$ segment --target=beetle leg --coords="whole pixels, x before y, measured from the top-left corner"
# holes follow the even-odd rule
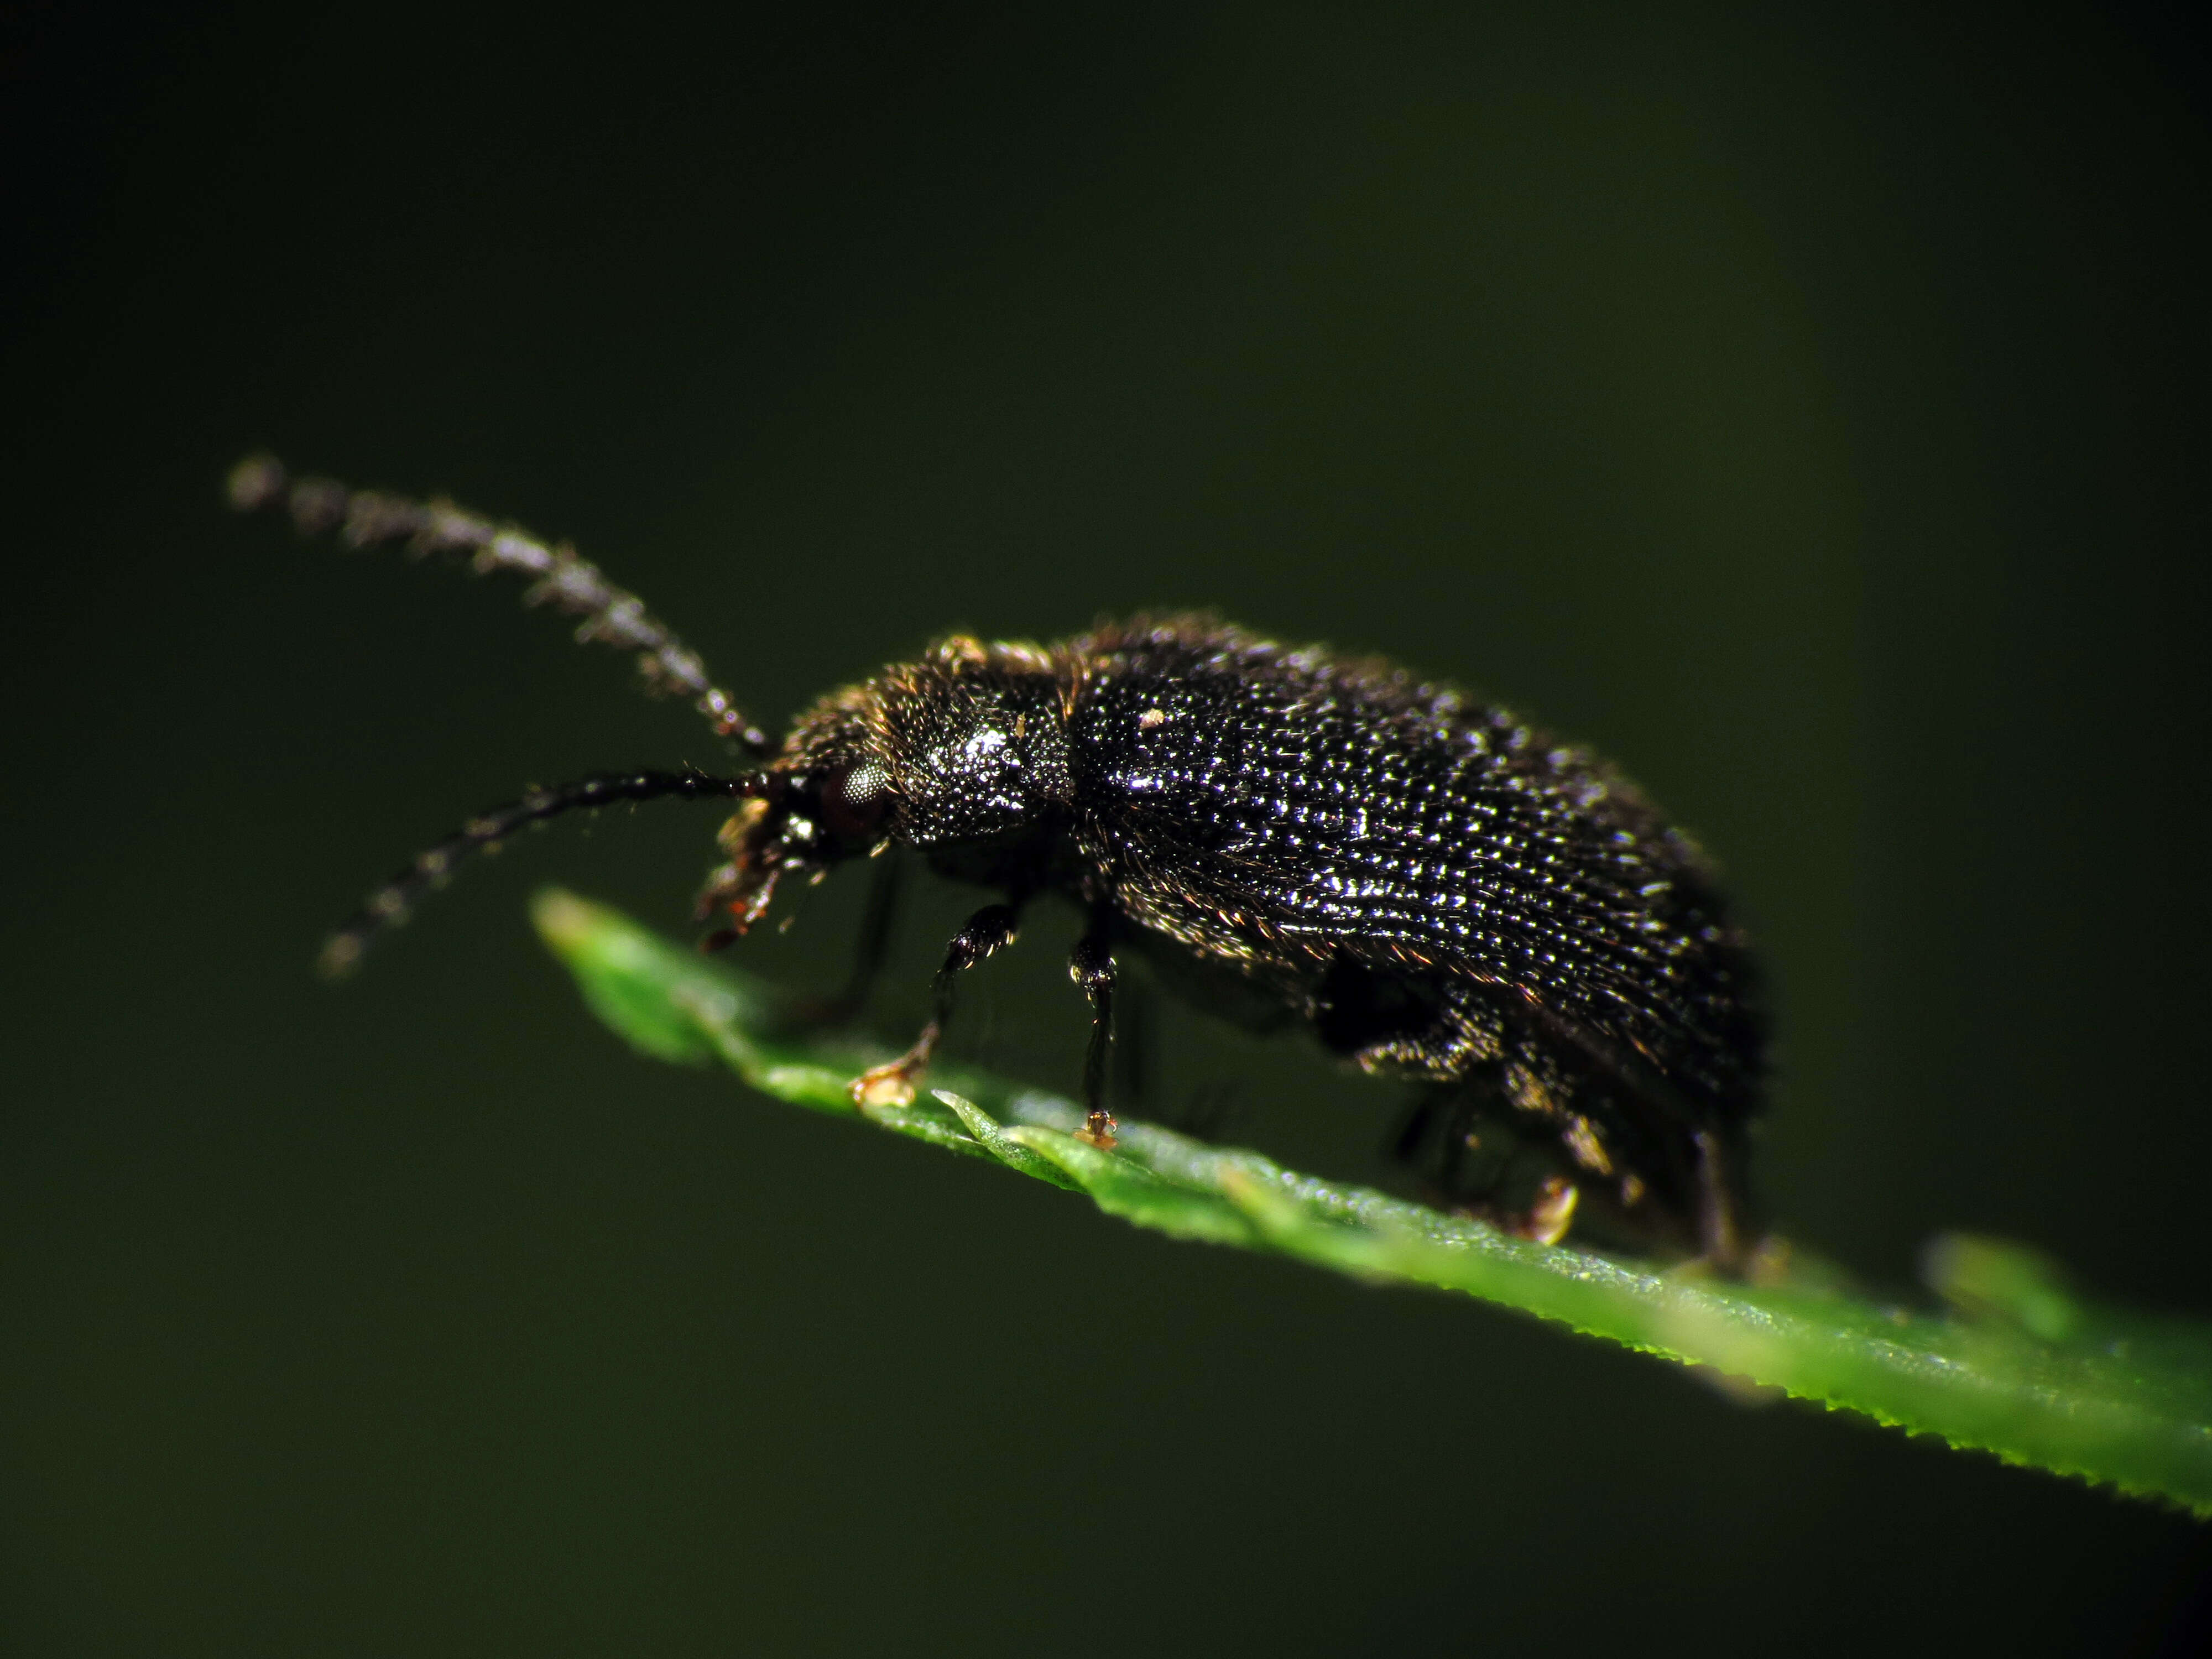
[[[1462,1176],[1468,1152],[1480,1145],[1478,1132],[1480,1115],[1479,1105],[1471,1090],[1461,1089],[1450,1092],[1442,1118],[1442,1133],[1437,1151],[1437,1177],[1443,1191],[1462,1192]]]
[[[846,984],[830,997],[808,997],[799,1003],[793,1013],[793,1024],[804,1028],[850,1024],[864,1010],[868,997],[887,957],[898,908],[903,866],[900,860],[889,856],[882,860],[872,881]]]
[[[1745,1243],[1741,1235],[1732,1194],[1736,1190],[1720,1138],[1709,1130],[1698,1129],[1691,1135],[1697,1159],[1697,1223],[1701,1255],[1726,1271],[1741,1272],[1745,1265]]]
[[[1151,1061],[1154,1011],[1145,979],[1139,975],[1121,982],[1117,973],[1114,1006],[1114,1021],[1106,1086],[1106,1101],[1142,1115],[1152,1082]],[[1195,1121],[1198,1094],[1194,1091],[1188,1116]]]
[[[1010,905],[988,904],[973,915],[950,942],[933,985],[934,1012],[910,1049],[897,1060],[870,1069],[854,1079],[849,1092],[858,1106],[903,1106],[913,1101],[915,1080],[925,1072],[953,1012],[955,982],[960,973],[1012,942],[1018,932],[1018,914]]]
[[[1548,1245],[1556,1244],[1567,1234],[1581,1196],[1578,1185],[1561,1175],[1554,1174],[1544,1177],[1525,1210],[1503,1219],[1504,1230],[1520,1237]]]
[[[1094,1015],[1086,1054],[1084,1078],[1085,1102],[1088,1114],[1083,1137],[1101,1148],[1110,1149],[1115,1143],[1116,1122],[1104,1103],[1107,1064],[1112,1040],[1112,1012],[1116,965],[1102,929],[1095,926],[1073,946],[1069,963],[1070,975],[1089,999]]]
[[[894,856],[884,860],[871,886],[850,976],[833,1005],[840,1019],[850,1019],[861,1010],[886,958],[898,908],[903,863]]]

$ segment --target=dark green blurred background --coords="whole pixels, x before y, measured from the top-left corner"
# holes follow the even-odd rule
[[[2160,1511],[1794,1407],[1747,1410],[1682,1373],[1481,1309],[1136,1235],[1050,1193],[634,1058],[590,1021],[523,925],[526,893],[556,878],[680,929],[714,818],[677,806],[533,841],[461,884],[341,992],[308,975],[320,930],[424,839],[528,781],[716,756],[696,724],[496,588],[229,518],[220,480],[250,445],[368,483],[438,490],[577,543],[651,600],[768,719],[954,626],[1035,637],[1132,606],[1208,602],[1264,630],[1379,651],[1503,697],[1615,755],[1719,854],[1770,953],[1782,1018],[1779,1085],[1759,1178],[1788,1230],[1874,1277],[1909,1282],[1926,1236],[1960,1224],[2034,1240],[2118,1297],[2212,1312],[2206,1098],[2207,102],[2201,45],[2176,13],[2042,6],[1984,24],[1905,9],[967,8],[520,24],[392,4],[11,12],[0,358],[9,578],[7,1102],[0,1164],[0,1631],[10,1652],[1401,1651],[2179,1650],[2205,1534]],[[1235,1135],[1339,1171],[1368,1175],[1395,1096],[1166,1010],[1154,1073],[1163,1108],[1246,1078]],[[1072,1082],[1084,1016],[1059,964],[1069,926],[1044,919],[976,985],[965,1051],[1045,1081]],[[836,979],[858,905],[844,884],[740,957],[801,984]],[[903,1036],[959,893],[921,901],[878,1021]]]

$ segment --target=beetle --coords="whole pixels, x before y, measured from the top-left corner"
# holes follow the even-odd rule
[[[1068,965],[1092,1012],[1084,1077],[1089,1138],[1110,1147],[1116,1126],[1103,1099],[1120,952],[1135,951],[1172,988],[1255,1029],[1297,1024],[1366,1072],[1413,1079],[1424,1090],[1401,1147],[1440,1139],[1447,1169],[1487,1136],[1506,1149],[1491,1158],[1491,1195],[1468,1206],[1523,1236],[1556,1241],[1579,1210],[1605,1234],[1740,1267],[1749,1231],[1744,1153],[1763,1097],[1765,1031],[1752,953],[1698,847],[1607,763],[1516,718],[1380,661],[1270,643],[1206,614],[1135,617],[1047,647],[956,635],[813,704],[779,744],[750,723],[672,631],[577,554],[457,507],[291,477],[270,457],[239,465],[229,494],[240,509],[285,507],[302,532],[337,532],[355,546],[397,542],[532,578],[529,598],[580,617],[579,639],[635,650],[650,689],[687,696],[747,763],[733,775],[652,770],[591,777],[478,815],[375,892],[325,947],[325,968],[339,972],[461,861],[530,824],[581,808],[665,798],[735,799],[698,912],[724,922],[706,945],[724,945],[760,921],[781,885],[897,848],[915,849],[937,872],[994,892],[950,940],[933,981],[933,1014],[906,1052],[854,1080],[858,1104],[907,1103],[951,1022],[961,973],[1013,942],[1024,907],[1048,894],[1073,902],[1085,920]]]

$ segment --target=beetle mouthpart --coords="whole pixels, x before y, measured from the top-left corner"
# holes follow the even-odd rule
[[[731,918],[721,931],[732,939],[744,936],[768,910],[784,867],[769,850],[740,857],[712,870],[695,906],[695,919],[702,923],[725,910]]]

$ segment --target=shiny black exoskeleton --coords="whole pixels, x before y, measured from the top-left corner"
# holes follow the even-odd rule
[[[356,544],[398,538],[536,575],[535,594],[585,617],[580,635],[635,648],[655,684],[685,693],[760,763],[741,776],[646,773],[591,780],[482,816],[389,884],[332,943],[332,965],[349,965],[371,933],[465,855],[538,818],[617,799],[721,795],[740,799],[701,907],[740,934],[766,913],[779,883],[897,848],[916,848],[938,872],[997,893],[953,939],[937,978],[936,1014],[907,1054],[855,1083],[864,1103],[908,1100],[951,1018],[958,974],[1013,940],[1022,908],[1048,892],[1073,901],[1089,920],[1069,965],[1094,1008],[1086,1080],[1095,1139],[1111,1141],[1101,1093],[1118,951],[1133,948],[1202,1005],[1253,1025],[1302,1022],[1334,1054],[1426,1085],[1408,1142],[1440,1136],[1453,1166],[1481,1134],[1497,1218],[1533,1237],[1558,1237],[1580,1204],[1603,1231],[1735,1263],[1744,1249],[1743,1140],[1761,1096],[1763,1034],[1747,951],[1696,848],[1602,762],[1382,664],[1269,644],[1204,616],[1133,620],[1047,647],[954,638],[814,705],[779,746],[751,727],[675,637],[585,562],[453,508],[287,480],[273,461],[254,460],[232,479],[240,506],[286,501],[304,528],[340,527]]]

